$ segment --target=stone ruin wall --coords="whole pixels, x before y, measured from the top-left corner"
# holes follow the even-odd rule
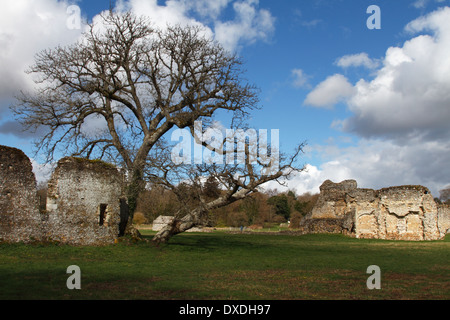
[[[39,203],[36,191],[36,181],[31,162],[27,156],[20,150],[4,146],[0,146],[0,240],[10,242],[28,242],[42,238],[42,222],[39,210]]]
[[[48,227],[46,235],[49,239],[60,242],[81,245],[91,245],[107,243],[112,243],[118,238],[119,232],[120,214],[123,183],[123,176],[115,167],[103,162],[68,157],[60,160],[48,185],[47,203]]]
[[[450,205],[442,204],[438,206],[438,224],[439,230],[441,233],[450,233]]]
[[[30,159],[20,150],[0,145],[0,241],[13,242],[29,242],[37,240],[49,240],[78,245],[111,244],[118,236],[122,217],[127,214],[126,202],[123,198],[123,174],[111,165],[101,162],[70,158],[61,159],[48,185],[47,212],[40,213],[36,187],[36,182]],[[328,180],[320,188],[321,192],[316,205],[301,223],[301,229],[306,233],[344,233],[360,238],[368,238],[402,240],[431,240],[442,239],[450,229],[450,206],[436,204],[427,188],[420,186],[407,186],[386,188],[379,190],[357,188],[357,181],[351,180],[335,183]]]
[[[441,235],[438,228],[437,213],[437,205],[428,189],[424,187],[416,186],[406,186],[402,187],[395,187],[382,189],[374,193],[374,196],[368,199],[361,198],[359,191],[348,193],[348,198],[350,206],[355,208],[355,233],[358,238],[372,238],[402,240],[435,240],[439,239],[445,235]],[[364,209],[359,203],[365,205]]]
[[[340,183],[334,183],[328,180],[320,188],[321,193],[315,207],[302,223],[300,228],[307,232],[325,232],[350,234],[358,238],[366,238],[400,240],[437,240],[443,238],[450,228],[450,211],[448,206],[437,204],[428,189],[422,186],[403,186],[386,188],[379,190],[357,188],[357,183],[353,180],[347,180]]]
[[[76,245],[94,245],[111,244],[118,238],[121,215],[126,214],[127,207],[123,204],[123,174],[114,167],[104,162],[70,158],[60,159],[48,185],[47,211],[40,213],[39,208],[39,200],[37,194],[36,182],[30,159],[20,150],[0,145],[0,241],[11,242],[52,241]]]

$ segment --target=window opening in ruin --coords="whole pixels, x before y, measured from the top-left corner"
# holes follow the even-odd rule
[[[102,226],[103,226],[105,221],[107,210],[108,205],[106,204],[100,204],[99,209],[99,225]]]

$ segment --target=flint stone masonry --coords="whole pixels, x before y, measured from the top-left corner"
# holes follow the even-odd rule
[[[0,146],[0,241],[13,242],[28,242],[40,239],[42,235],[42,222],[39,210],[39,203],[36,188],[36,182],[30,159],[20,150],[4,146]]]
[[[123,231],[128,216],[127,201],[123,196],[124,174],[112,165],[99,161],[94,161],[69,157],[60,160],[48,185],[47,212],[40,213],[35,179],[30,159],[20,150],[0,145],[0,241],[13,242],[54,241],[76,245],[101,245],[113,243]],[[316,205],[300,224],[305,233],[344,233],[360,238],[368,238],[402,240],[433,240],[442,239],[450,230],[450,206],[436,204],[428,188],[421,186],[407,186],[393,187],[376,190],[358,188],[355,180],[347,180],[337,184],[327,180],[320,188],[321,192]],[[158,231],[172,221],[173,217],[161,217],[154,222],[154,230]],[[190,231],[203,231],[206,229],[191,229]]]
[[[320,188],[321,193],[317,202],[312,211],[301,224],[301,228],[306,232],[348,233],[358,238],[367,238],[401,240],[435,240],[442,239],[450,228],[450,215],[448,206],[440,206],[434,200],[429,190],[422,186],[402,186],[386,188],[379,190],[357,188],[357,183],[353,180],[347,180],[340,183],[333,183],[327,179]]]
[[[347,180],[340,183],[334,183],[328,180],[321,185],[320,190],[320,195],[315,206],[312,211],[312,219],[323,219],[328,218],[335,219],[339,219],[344,217],[346,213],[346,208],[345,195],[349,192],[357,189],[357,185],[356,181],[352,180]]]
[[[47,207],[48,217],[48,226],[46,237],[54,241],[78,245],[112,244],[118,238],[119,232],[122,190],[124,183],[122,174],[113,165],[102,162],[69,157],[60,160],[48,185]]]
[[[450,206],[445,204],[443,204],[438,206],[438,224],[439,230],[441,234],[449,234],[450,232]]]
[[[124,175],[112,165],[102,162],[68,157],[60,160],[48,185],[48,195],[46,212],[40,212],[35,179],[30,159],[20,150],[0,145],[0,241],[11,242],[53,241],[77,245],[100,245],[114,243],[119,234],[119,228],[128,215],[126,201],[123,196]]]

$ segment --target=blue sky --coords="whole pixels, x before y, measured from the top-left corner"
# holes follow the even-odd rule
[[[439,190],[450,184],[450,170],[447,166],[450,160],[450,134],[447,123],[450,119],[450,97],[445,94],[450,87],[448,56],[438,54],[447,48],[450,31],[448,0],[315,0],[303,1],[283,0],[279,1],[261,0],[196,0],[186,1],[125,0],[112,2],[119,7],[149,15],[160,23],[199,23],[210,29],[218,40],[231,50],[236,50],[244,60],[247,80],[259,87],[262,110],[254,113],[250,122],[257,129],[280,129],[281,146],[287,151],[293,150],[296,144],[305,140],[309,143],[304,158],[309,170],[290,182],[290,188],[300,193],[307,191],[316,192],[324,180],[356,179],[361,187],[377,188],[406,184],[421,184],[429,187],[437,197]],[[21,148],[32,158],[31,137],[23,134],[8,108],[16,89],[30,86],[20,70],[32,62],[33,52],[60,44],[65,45],[76,40],[81,30],[69,30],[64,26],[67,19],[66,7],[73,3],[79,6],[83,17],[90,20],[102,11],[109,8],[110,0],[64,2],[53,0],[5,0],[6,9],[0,14],[0,52],[1,61],[0,76],[5,84],[0,91],[0,144]],[[366,22],[371,15],[365,12],[370,5],[378,5],[381,11],[381,30],[368,30]]]

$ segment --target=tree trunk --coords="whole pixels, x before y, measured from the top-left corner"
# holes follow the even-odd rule
[[[133,220],[135,211],[137,207],[137,203],[139,196],[141,192],[144,188],[144,183],[142,175],[142,170],[137,169],[132,172],[130,180],[126,188],[126,202],[123,200],[121,200],[121,219],[119,229],[119,236],[130,235],[134,237],[140,237],[139,232],[133,226]]]
[[[152,241],[156,244],[167,243],[171,237],[197,226],[201,226],[204,222],[207,215],[209,211],[218,208],[228,205],[240,199],[242,199],[252,191],[245,189],[241,189],[239,192],[235,193],[232,197],[228,196],[223,196],[197,208],[188,213],[187,215],[180,219],[175,217],[172,223],[170,223],[161,229],[154,237]]]
[[[167,243],[171,237],[184,232],[192,228],[197,226],[202,225],[203,219],[207,212],[207,210],[198,208],[193,210],[187,215],[180,219],[175,217],[172,222],[163,227],[154,237],[152,240],[155,244]]]

